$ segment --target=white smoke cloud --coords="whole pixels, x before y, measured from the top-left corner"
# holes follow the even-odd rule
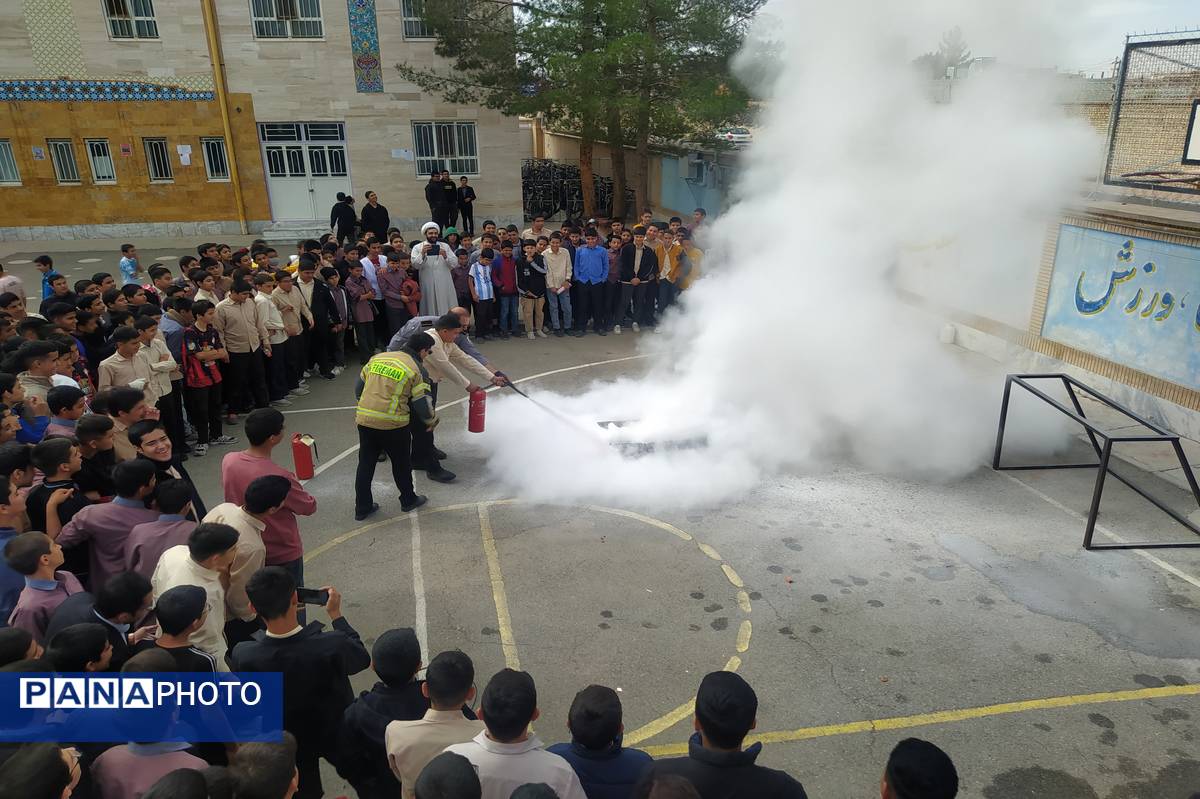
[[[516,396],[493,403],[484,439],[493,478],[528,499],[636,502],[666,507],[707,504],[746,494],[767,476],[785,469],[816,469],[848,459],[872,470],[928,479],[950,479],[976,468],[991,447],[1000,384],[982,384],[964,373],[936,336],[942,321],[916,311],[897,296],[898,287],[1023,328],[1047,220],[1097,164],[1098,137],[1055,105],[1052,78],[1016,67],[1053,51],[1054,22],[1040,3],[1007,1],[970,3],[844,0],[831,4],[780,0],[767,5],[737,65],[745,76],[767,76],[758,88],[767,101],[735,195],[742,198],[712,226],[701,280],[683,296],[682,312],[669,315],[667,331],[642,345],[656,350],[648,375],[595,385],[579,396],[558,396],[533,388],[536,398],[560,412],[558,418]],[[942,31],[956,24],[992,46],[1001,66],[957,83],[952,103],[939,103],[909,64],[913,57],[936,46]],[[661,441],[707,436],[708,447],[626,458],[608,440]],[[603,431],[596,421],[639,420],[637,427]]]

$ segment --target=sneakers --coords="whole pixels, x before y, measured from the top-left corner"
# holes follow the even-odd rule
[[[632,325],[632,330],[636,333],[640,332],[640,327],[638,323],[635,321]]]
[[[403,512],[409,512],[426,504],[428,500],[426,496],[422,495],[418,495],[410,502],[405,503],[401,497],[401,508]]]
[[[531,332],[528,332],[526,336],[528,340],[533,340],[536,338],[535,333]]]
[[[502,340],[507,340],[511,337],[509,332],[502,330],[499,335]]]
[[[621,335],[622,333],[621,325],[619,324],[618,324],[614,326],[613,331],[615,335]]]
[[[202,457],[206,455],[208,450],[208,444],[196,444],[192,446],[191,454],[196,457]]]
[[[344,371],[344,367],[340,366],[334,366],[331,371],[334,376],[340,375]]]
[[[335,373],[332,372],[328,374],[322,374],[319,376],[326,380],[333,380],[336,378]]]
[[[581,337],[585,336],[585,331],[581,330],[574,330],[569,334],[574,337]]]
[[[596,331],[599,336],[606,336],[608,332],[604,329],[602,328]]]
[[[311,393],[309,389],[302,387],[289,391],[289,395],[294,396],[302,396],[307,395]]]
[[[290,406],[294,403],[284,398],[281,398],[270,402],[270,405],[277,407],[285,407]]]
[[[557,337],[562,337],[565,335],[562,329],[557,327],[554,331],[554,335]]]
[[[354,517],[355,521],[363,521],[371,515],[378,511],[380,507],[378,503],[372,503],[369,509],[363,510],[357,510]]]
[[[536,336],[542,338],[547,338],[547,334],[542,330],[538,330],[537,332],[536,330]],[[533,337],[532,334],[531,337]]]
[[[313,376],[316,371],[311,369],[307,369],[302,372],[302,378],[306,379]]]
[[[236,438],[228,435],[221,435],[211,440],[209,445],[220,446],[234,444],[237,440]]]
[[[308,385],[308,380],[304,379],[302,379],[298,381],[298,387],[302,388],[306,388]]]
[[[434,457],[438,460],[444,460],[448,457],[447,453],[443,451],[436,447],[434,447],[432,453]]]

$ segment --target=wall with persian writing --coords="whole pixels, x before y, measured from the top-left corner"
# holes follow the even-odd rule
[[[1191,389],[1200,389],[1200,247],[1065,224],[1060,227],[1041,333],[1041,337]]]

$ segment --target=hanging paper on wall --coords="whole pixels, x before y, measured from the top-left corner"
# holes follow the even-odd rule
[[[181,165],[186,166],[190,165],[192,149],[191,145],[187,144],[179,144],[176,149]]]
[[[413,150],[406,148],[396,148],[391,150],[391,157],[394,159],[400,159],[408,161],[413,161],[415,156]]]

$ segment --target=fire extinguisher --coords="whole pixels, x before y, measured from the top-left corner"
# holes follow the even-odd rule
[[[311,435],[297,433],[292,436],[292,450],[296,477],[301,480],[311,479],[314,475],[314,465],[317,455],[315,440]]]
[[[483,433],[485,426],[486,404],[486,392],[480,388],[470,393],[469,403],[468,422],[468,430],[473,433]]]

